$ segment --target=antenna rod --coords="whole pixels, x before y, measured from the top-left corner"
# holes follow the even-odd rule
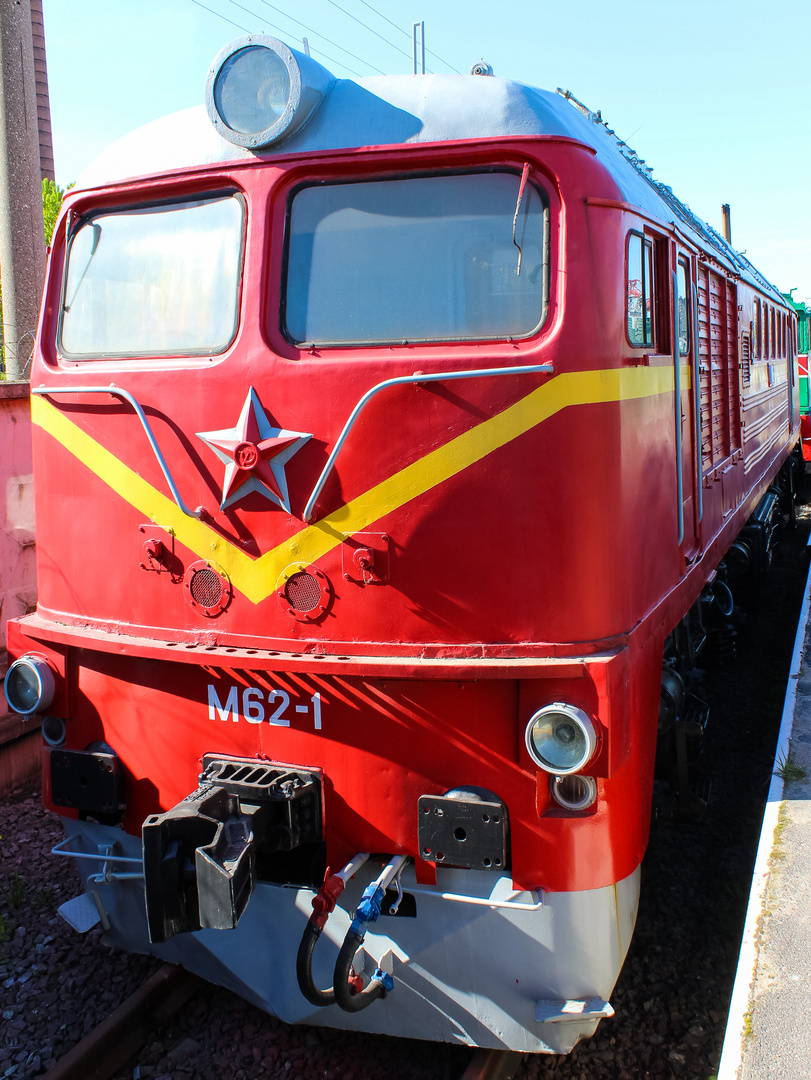
[[[421,74],[426,74],[425,59],[425,25],[424,21],[412,23],[412,39],[413,73],[415,76],[418,72],[417,46],[418,30],[419,27],[419,36],[421,55]]]

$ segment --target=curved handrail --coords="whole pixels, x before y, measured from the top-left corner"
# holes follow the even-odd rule
[[[159,448],[142,407],[130,392],[111,384],[106,386],[37,387],[31,389],[31,393],[43,396],[73,393],[93,394],[106,393],[124,400],[132,406],[140,421],[175,501],[180,510],[186,515],[199,520],[204,514],[202,506],[194,510],[189,509],[180,495],[166,462]]]
[[[674,402],[675,414],[674,418],[676,463],[677,498],[678,544],[681,548],[684,541],[685,532],[684,511],[684,489],[681,412],[681,354],[679,334],[678,287],[677,272],[672,272],[672,279],[673,294],[674,298],[672,331],[673,337],[674,391]]]
[[[544,907],[543,890],[513,890],[510,895],[499,899],[492,897],[477,897],[472,895],[438,891],[434,888],[419,886],[404,886],[404,892],[432,896],[442,900],[506,910],[539,911]],[[517,897],[526,894],[533,898],[530,902],[517,901]]]
[[[332,450],[304,509],[303,520],[309,524],[312,518],[314,506],[333,468],[337,457],[360,413],[369,401],[381,391],[392,386],[467,378],[488,377],[507,375],[539,373],[552,374],[555,368],[550,364],[514,366],[501,368],[477,369],[451,372],[421,373],[384,380],[373,387],[363,395],[354,408]]]

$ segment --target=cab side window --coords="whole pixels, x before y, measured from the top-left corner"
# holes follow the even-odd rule
[[[690,339],[689,268],[687,259],[680,257],[678,261],[677,274],[678,335],[679,353],[682,356],[688,355],[690,350]]]
[[[630,344],[635,347],[653,347],[656,329],[654,262],[654,249],[652,240],[638,233],[633,232],[629,234],[627,265],[627,303],[626,307],[627,327],[627,336]]]

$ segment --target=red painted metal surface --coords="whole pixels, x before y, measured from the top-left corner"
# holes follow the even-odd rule
[[[811,415],[803,414],[801,417],[801,433],[803,458],[805,462],[811,461]]]
[[[790,448],[799,420],[790,414],[786,360],[760,367],[749,392],[738,388],[737,319],[746,324],[755,294],[697,251],[687,251],[698,296],[703,427],[697,432],[690,378],[683,382],[684,544],[679,544],[672,358],[633,351],[626,336],[625,251],[630,228],[655,234],[664,268],[677,265],[677,233],[634,212],[592,152],[572,141],[540,138],[360,151],[213,168],[67,196],[72,214],[211,192],[238,191],[247,209],[238,334],[224,355],[186,359],[67,361],[55,351],[66,223],[56,229],[32,384],[56,389],[114,382],[141,402],[185,501],[205,513],[185,534],[149,506],[167,487],[135,413],[119,400],[82,394],[41,398],[35,414],[39,580],[39,616],[12,626],[11,654],[33,649],[50,657],[61,676],[54,712],[66,716],[69,748],[107,741],[126,765],[128,831],[192,791],[204,752],[266,758],[323,771],[327,860],[335,867],[361,849],[409,854],[428,881],[434,865],[421,859],[416,837],[416,799],[466,784],[487,788],[505,799],[510,814],[513,876],[520,889],[592,889],[627,877],[642,859],[647,839],[664,639],[689,608]],[[281,335],[278,312],[288,200],[297,183],[495,166],[521,172],[526,161],[550,208],[550,311],[541,331],[525,340],[299,349]],[[251,386],[272,426],[313,436],[286,464],[291,514],[256,495],[219,510],[232,488],[215,453],[195,435],[235,428]],[[535,710],[560,699],[593,716],[600,748],[588,771],[598,779],[598,801],[587,813],[566,813],[550,801],[548,775],[535,767],[524,746],[524,728]],[[327,456],[358,399],[385,377],[547,362],[555,372],[396,387],[377,395],[353,430],[316,506],[312,527],[300,518]],[[235,450],[237,467],[249,473],[262,456],[260,436],[250,431]],[[195,599],[192,567],[202,572],[213,567]],[[692,468],[690,450],[700,438],[703,469]]]

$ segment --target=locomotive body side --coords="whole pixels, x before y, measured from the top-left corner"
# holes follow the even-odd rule
[[[38,532],[38,613],[9,625],[10,656],[36,655],[52,674],[44,774],[45,803],[67,818],[68,850],[90,859],[90,886],[112,944],[153,951],[225,984],[284,1019],[532,1051],[566,1051],[611,1011],[608,1000],[631,937],[649,823],[665,641],[698,598],[795,443],[799,426],[790,317],[778,294],[679,218],[615,150],[603,129],[551,95],[474,78],[476,102],[494,86],[491,109],[437,135],[443,79],[407,105],[404,86],[338,84],[304,129],[271,154],[223,148],[144,178],[127,172],[70,194],[56,229],[32,377]],[[312,962],[314,983],[329,984],[353,906],[376,873],[358,854],[382,852],[406,901],[366,931],[354,968],[393,976],[392,992],[366,1010],[314,1009],[296,984],[296,946],[327,867],[355,866]],[[342,99],[369,106],[369,132],[395,111],[404,135],[373,144],[329,135]],[[551,713],[565,736],[586,743],[578,761],[536,736]],[[257,790],[221,780],[244,768],[263,775]],[[244,839],[213,851],[209,829]],[[412,124],[424,97],[437,113]],[[753,352],[756,320],[771,336]]]

